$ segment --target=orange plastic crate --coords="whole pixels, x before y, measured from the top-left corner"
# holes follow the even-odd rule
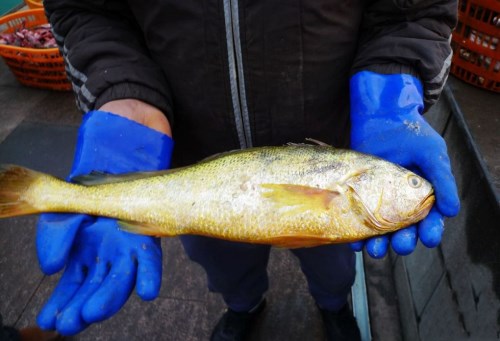
[[[32,9],[43,8],[43,0],[26,0],[24,1],[27,6]]]
[[[16,77],[21,84],[28,86],[46,89],[66,91],[71,89],[71,84],[67,77],[63,58],[60,53],[58,48],[38,49],[13,46],[0,44],[0,54]],[[32,9],[11,14],[0,18],[0,33],[9,33],[13,32],[25,22],[26,27],[34,27],[48,22],[43,9]]]
[[[454,53],[451,69],[451,73],[457,77],[475,86],[500,93],[500,0],[459,0],[459,15],[458,24],[452,36],[452,46]]]

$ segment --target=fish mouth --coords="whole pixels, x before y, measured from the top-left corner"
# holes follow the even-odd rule
[[[412,215],[410,215],[409,220],[416,222],[422,220],[429,212],[433,205],[435,201],[434,191],[431,191],[428,195],[428,196],[424,198],[414,211]]]
[[[379,223],[380,225],[384,225],[386,230],[392,229],[397,227],[401,227],[408,226],[422,220],[426,217],[433,205],[435,201],[434,191],[431,191],[419,204],[407,218],[400,221],[396,223],[388,220],[382,217],[378,217]]]
[[[434,191],[431,191],[418,205],[408,217],[397,222],[392,221],[387,219],[382,216],[377,212],[372,213],[364,203],[360,199],[356,192],[354,193],[362,205],[361,205],[364,209],[367,214],[367,218],[366,222],[373,228],[378,231],[383,232],[389,232],[401,227],[408,226],[423,219],[429,212],[431,208],[435,201]]]

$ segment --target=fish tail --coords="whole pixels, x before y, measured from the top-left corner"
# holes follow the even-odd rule
[[[36,180],[43,176],[43,174],[15,165],[0,165],[0,218],[4,218],[32,214],[39,213],[39,210],[32,206],[26,199],[26,194]]]

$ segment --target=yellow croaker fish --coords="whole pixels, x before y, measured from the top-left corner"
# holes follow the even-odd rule
[[[158,236],[173,236],[187,234],[202,235],[236,241],[268,244],[285,247],[302,247],[353,241],[394,231],[419,221],[427,215],[434,201],[433,189],[427,181],[406,169],[373,156],[327,146],[302,144],[277,147],[263,147],[230,152],[218,155],[191,166],[162,172],[141,173],[97,178],[91,175],[80,179],[82,184],[71,184],[51,176],[16,166],[3,166],[0,172],[0,218],[44,212],[76,212],[118,218],[123,229],[135,233]]]

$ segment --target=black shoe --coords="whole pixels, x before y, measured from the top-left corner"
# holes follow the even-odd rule
[[[361,339],[360,332],[356,320],[347,304],[338,312],[333,312],[321,309],[320,310],[326,334],[326,339],[330,341],[360,341]]]
[[[215,327],[210,338],[211,341],[235,341],[246,340],[252,329],[258,316],[264,309],[267,302],[263,299],[260,304],[249,312],[237,312],[228,308]]]

